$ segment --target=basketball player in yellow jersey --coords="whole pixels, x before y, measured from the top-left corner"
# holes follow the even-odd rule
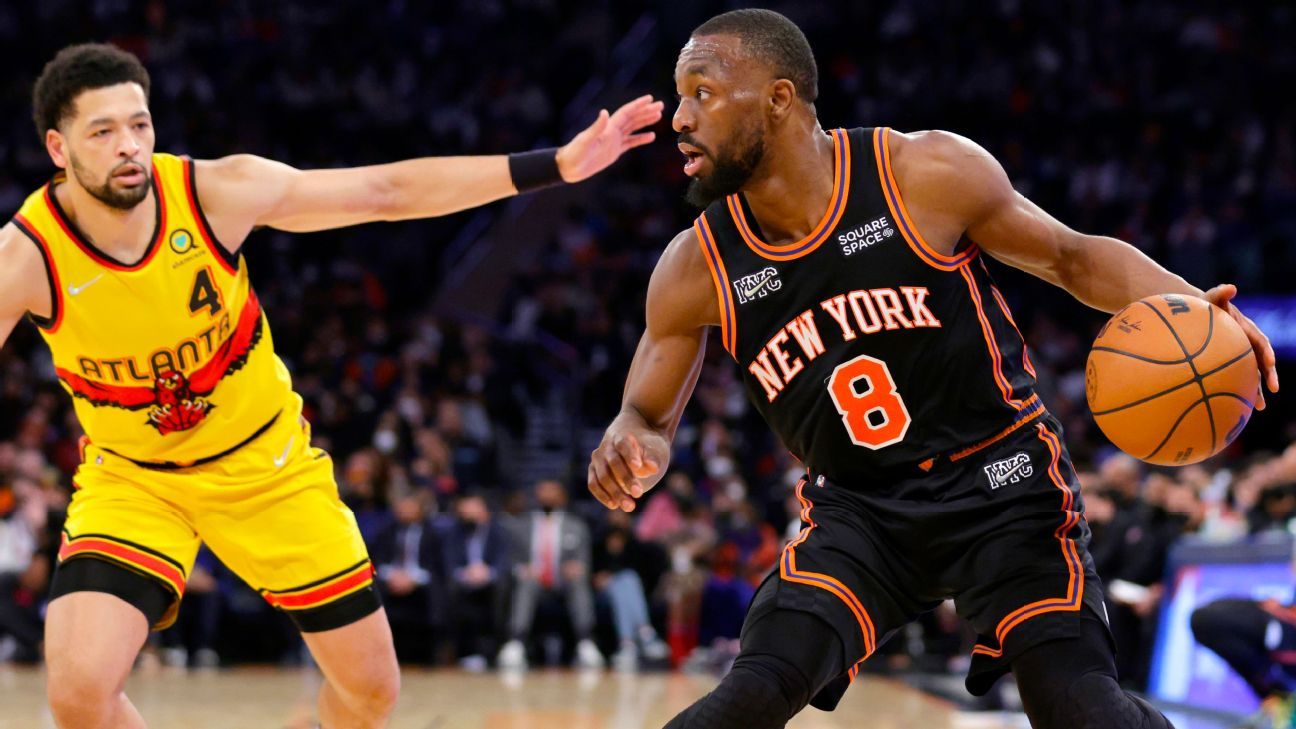
[[[382,727],[394,707],[400,681],[389,628],[372,583],[373,570],[351,512],[339,501],[330,458],[314,447],[287,371],[274,352],[270,331],[238,249],[256,226],[302,231],[448,214],[550,184],[583,180],[612,164],[624,151],[653,140],[642,128],[660,120],[662,104],[644,96],[599,119],[562,148],[504,156],[419,159],[364,168],[306,171],[246,154],[202,162],[156,153],[148,105],[149,77],[136,58],[109,45],[84,45],[65,48],[45,68],[33,92],[37,128],[59,173],[30,197],[0,233],[0,344],[25,314],[36,323],[51,349],[54,364],[88,437],[67,521],[45,629],[49,698],[57,724],[68,729],[143,727],[145,722],[123,693],[124,681],[149,629],[172,622],[200,541],[205,541],[226,564],[296,622],[326,678],[317,705],[324,729]]]

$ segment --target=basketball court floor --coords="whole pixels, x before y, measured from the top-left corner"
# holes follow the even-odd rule
[[[469,674],[452,671],[406,670],[394,729],[637,729],[660,726],[714,685],[714,679],[675,674],[627,674],[612,672],[535,671],[524,674]],[[311,714],[310,703],[319,679],[311,672],[251,668],[214,672],[181,673],[163,670],[133,675],[126,689],[151,726],[193,729],[304,729]],[[887,679],[863,680],[849,692],[837,712],[827,713],[809,710],[790,724],[793,729],[828,729],[870,727],[875,729],[946,728],[1006,729],[1023,725],[996,719],[960,720],[949,704]],[[14,669],[0,674],[0,729],[42,729],[54,727],[43,701],[43,673]]]
[[[469,674],[456,671],[405,670],[401,700],[392,727],[399,729],[656,729],[716,684],[714,678],[674,674],[581,673],[566,671],[535,671],[524,674]],[[266,668],[241,668],[232,670],[183,672],[169,668],[137,671],[128,682],[128,692],[154,729],[305,729],[310,726],[311,702],[319,680],[313,671]],[[838,710],[829,714],[808,708],[788,725],[790,729],[1021,729],[1029,726],[1022,715],[960,712],[954,705],[887,678],[862,676],[846,695]],[[0,666],[0,729],[52,729],[54,725],[43,700],[44,674],[38,670]],[[1174,717],[1179,729],[1223,729],[1224,725]]]

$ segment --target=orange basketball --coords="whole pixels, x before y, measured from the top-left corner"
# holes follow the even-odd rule
[[[1213,456],[1236,438],[1250,418],[1260,387],[1258,367],[1250,342],[1240,326],[1226,312],[1200,298],[1186,295],[1166,294],[1146,297],[1119,310],[1101,329],[1089,356],[1086,371],[1086,395],[1094,418],[1105,435],[1121,450],[1142,460],[1159,465],[1188,465]]]

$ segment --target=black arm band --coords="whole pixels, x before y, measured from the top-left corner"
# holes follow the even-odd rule
[[[520,194],[560,184],[564,182],[560,174],[556,158],[557,148],[547,148],[511,154],[507,157],[512,181]]]

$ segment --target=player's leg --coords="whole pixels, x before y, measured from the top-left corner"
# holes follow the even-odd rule
[[[751,602],[742,631],[739,658],[718,687],[669,723],[666,729],[778,729],[807,705],[831,712],[850,683],[856,664],[875,651],[893,632],[928,607],[912,598],[912,579],[897,566],[901,561],[857,494],[819,477],[811,487],[805,479],[798,485],[796,495],[802,507],[803,530],[780,556],[778,572],[766,579]]]
[[[1124,691],[1117,682],[1113,651],[1105,626],[1099,618],[1086,609],[1081,617],[1082,627],[1079,636],[1040,643],[1023,650],[1012,662],[1012,667],[1027,715],[1034,729],[1173,729],[1173,725],[1158,711],[1145,701]]]
[[[135,659],[149,632],[150,619],[134,605],[112,594],[80,591],[60,596],[49,604],[46,623],[47,696],[56,724],[64,728],[88,729],[125,727],[132,729],[146,727],[144,721],[124,693],[124,685]],[[104,569],[114,569],[104,562]]]
[[[399,695],[400,679],[390,627],[384,611],[380,609],[355,622],[339,628],[317,632],[303,631],[303,637],[326,679],[319,696],[318,705],[322,729],[380,727],[385,725]]]
[[[1061,440],[1061,427],[1048,415],[971,458],[951,472],[950,499],[961,499],[967,506],[958,514],[961,524],[948,527],[960,535],[951,548],[941,580],[956,587],[955,606],[979,633],[967,681],[968,690],[982,696],[999,677],[1010,671],[1017,677],[1025,708],[1034,729],[1166,729],[1171,726],[1161,714],[1140,699],[1125,693],[1117,683],[1112,639],[1103,615],[1102,587],[1087,550],[1089,538],[1077,476]]]
[[[372,579],[373,569],[352,512],[339,500],[331,459],[322,451],[309,447],[309,428],[293,413],[287,411],[269,431],[236,452],[202,468],[194,490],[203,507],[195,510],[196,530],[220,560],[295,622],[325,676],[318,706],[323,729],[382,727],[393,710],[399,689],[399,671],[390,630]]]
[[[843,643],[838,631],[826,620],[803,610],[775,608],[758,614],[744,626],[741,642],[741,651],[732,668],[716,688],[670,721],[664,729],[780,729],[825,687],[845,674]],[[766,581],[754,604],[769,598],[768,592],[776,588],[777,578]]]
[[[52,583],[45,629],[48,698],[56,723],[61,727],[145,727],[145,723],[123,693],[124,683],[151,627],[159,630],[173,622],[188,573],[199,545],[191,527],[175,509],[154,495],[149,485],[153,474],[90,446],[76,477],[78,487],[69,508],[58,565]]]

